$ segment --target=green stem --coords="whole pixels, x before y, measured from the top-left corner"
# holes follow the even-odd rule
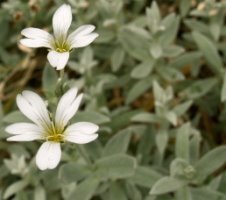
[[[59,71],[59,75],[57,83],[56,92],[57,96],[62,96],[63,94],[63,83],[64,73],[64,69]]]
[[[60,77],[59,77],[62,82],[64,75],[64,69],[62,70],[60,70]]]

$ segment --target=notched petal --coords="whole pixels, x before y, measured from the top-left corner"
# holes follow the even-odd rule
[[[61,150],[60,145],[59,143],[51,142],[46,142],[42,144],[37,153],[36,158],[36,164],[40,170],[53,169],[59,164],[61,157]]]

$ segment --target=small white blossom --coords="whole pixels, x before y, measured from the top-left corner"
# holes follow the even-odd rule
[[[61,155],[61,150],[60,143],[63,142],[68,141],[73,143],[82,144],[88,143],[96,139],[98,136],[97,132],[99,128],[98,126],[92,123],[86,122],[80,122],[69,125],[69,121],[74,115],[77,111],[82,98],[83,94],[77,95],[77,88],[72,88],[63,95],[59,101],[56,111],[55,115],[52,119],[46,107],[45,103],[41,97],[35,93],[30,91],[24,91],[20,94],[17,95],[17,104],[21,112],[32,121],[35,123],[17,123],[10,125],[6,128],[6,132],[13,135],[6,140],[9,141],[22,141],[45,140],[39,149],[36,156],[36,163],[39,169],[44,170],[48,169],[52,169],[56,167],[60,161]]]
[[[27,38],[25,38],[20,40],[20,43],[25,46],[33,48],[46,47],[50,49],[50,50],[47,56],[48,60],[52,66],[58,70],[63,69],[66,65],[68,61],[70,52],[73,48],[77,48],[84,47],[88,45],[92,42],[98,37],[98,33],[93,33],[95,26],[91,25],[85,25],[81,26],[74,31],[68,35],[68,30],[71,24],[72,20],[72,14],[70,5],[63,4],[62,6],[57,9],[53,16],[52,23],[54,35],[53,36],[47,32],[41,29],[30,27],[31,28],[26,28],[22,30],[21,34]]]

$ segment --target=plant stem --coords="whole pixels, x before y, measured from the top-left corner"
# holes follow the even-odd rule
[[[60,70],[60,76],[59,78],[62,82],[64,75],[64,69],[62,70]]]

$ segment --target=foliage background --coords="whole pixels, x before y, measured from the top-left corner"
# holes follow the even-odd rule
[[[56,0],[5,0],[0,3],[0,97],[1,101],[0,122],[0,199],[31,200],[59,199],[72,200],[107,200],[207,200],[226,200],[226,176],[225,172],[226,152],[226,102],[226,73],[225,69],[226,57],[226,28],[225,24],[226,2],[210,0],[160,0],[156,2],[145,0],[72,0],[65,1]],[[54,107],[60,94],[58,83],[58,74],[46,61],[47,49],[32,50],[21,46],[18,42],[21,37],[20,32],[25,27],[37,27],[51,31],[51,20],[54,12],[63,2],[72,5],[73,19],[72,30],[83,24],[95,24],[100,37],[87,48],[73,50],[65,74],[63,90],[67,90],[70,86],[75,85],[86,94],[80,111],[72,121],[88,121],[96,123],[101,127],[98,140],[86,145],[63,144],[63,156],[60,164],[55,170],[41,171],[35,166],[34,158],[40,143],[36,142],[22,143],[10,143],[5,141],[7,134],[3,131],[6,125],[27,120],[18,110],[15,104],[15,96],[24,89],[29,89],[37,92],[48,100],[50,107]]]

